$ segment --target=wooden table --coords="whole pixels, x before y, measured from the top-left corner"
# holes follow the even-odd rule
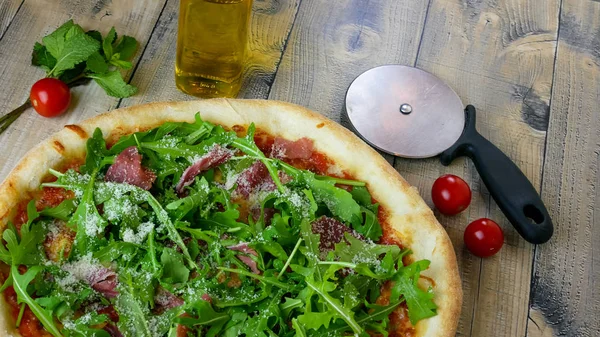
[[[437,216],[453,240],[463,280],[464,298],[458,336],[600,336],[600,89],[600,1],[594,0],[255,0],[249,64],[241,97],[277,99],[301,104],[340,122],[345,91],[356,76],[372,67],[385,64],[413,65],[438,75],[454,88],[464,101],[478,106],[478,130],[514,159],[540,192],[557,227],[552,241],[535,247],[519,237],[491,199],[471,162],[459,159],[449,167],[440,166],[438,159],[414,160],[386,157],[410,183],[418,187],[426,201],[431,204],[429,189],[437,176],[450,172],[466,178],[474,192],[471,208],[456,217]],[[177,0],[85,0],[0,0],[0,111],[7,112],[24,101],[33,82],[45,74],[29,64],[32,45],[71,17],[85,28],[106,31],[114,25],[119,33],[135,36],[142,44],[127,79],[141,90],[135,97],[120,100],[109,97],[95,84],[74,88],[71,112],[61,117],[46,120],[30,110],[0,137],[0,179],[4,178],[28,149],[67,123],[73,123],[111,109],[152,101],[192,99],[176,90],[173,79],[178,11]],[[461,238],[466,224],[482,216],[496,219],[505,230],[505,246],[497,256],[482,260],[466,252]]]

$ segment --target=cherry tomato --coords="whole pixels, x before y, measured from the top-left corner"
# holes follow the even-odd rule
[[[504,237],[503,232],[499,225],[491,219],[481,218],[470,223],[465,230],[464,235],[464,241],[467,248],[475,255],[479,257],[488,257],[497,253],[503,245]]]
[[[442,214],[449,215],[454,215],[460,213],[468,207],[471,201],[471,191],[469,185],[464,180],[457,176],[449,174],[440,177],[435,181],[432,187],[432,199],[435,206]]]
[[[41,115],[45,117],[55,117],[65,112],[69,105],[71,97],[69,87],[63,82],[57,79],[51,78],[45,78],[36,82],[31,88],[30,97],[31,102],[35,110]]]

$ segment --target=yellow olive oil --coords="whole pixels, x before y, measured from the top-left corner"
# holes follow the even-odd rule
[[[181,0],[180,5],[176,59],[176,84],[179,89],[188,94],[204,98],[217,97],[235,97],[239,91],[241,85],[242,75],[247,48],[247,43],[252,0]]]

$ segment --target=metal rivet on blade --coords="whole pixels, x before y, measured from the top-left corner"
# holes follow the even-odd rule
[[[400,112],[406,115],[411,113],[413,110],[412,106],[409,104],[405,103],[400,106]]]

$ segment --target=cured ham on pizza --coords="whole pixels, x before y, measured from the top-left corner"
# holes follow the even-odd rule
[[[116,110],[62,130],[32,150],[0,186],[1,272],[0,331],[3,335],[34,336],[454,336],[462,298],[455,254],[447,235],[421,198],[384,159],[347,130],[315,113],[284,102],[222,99],[193,102],[157,103]]]

